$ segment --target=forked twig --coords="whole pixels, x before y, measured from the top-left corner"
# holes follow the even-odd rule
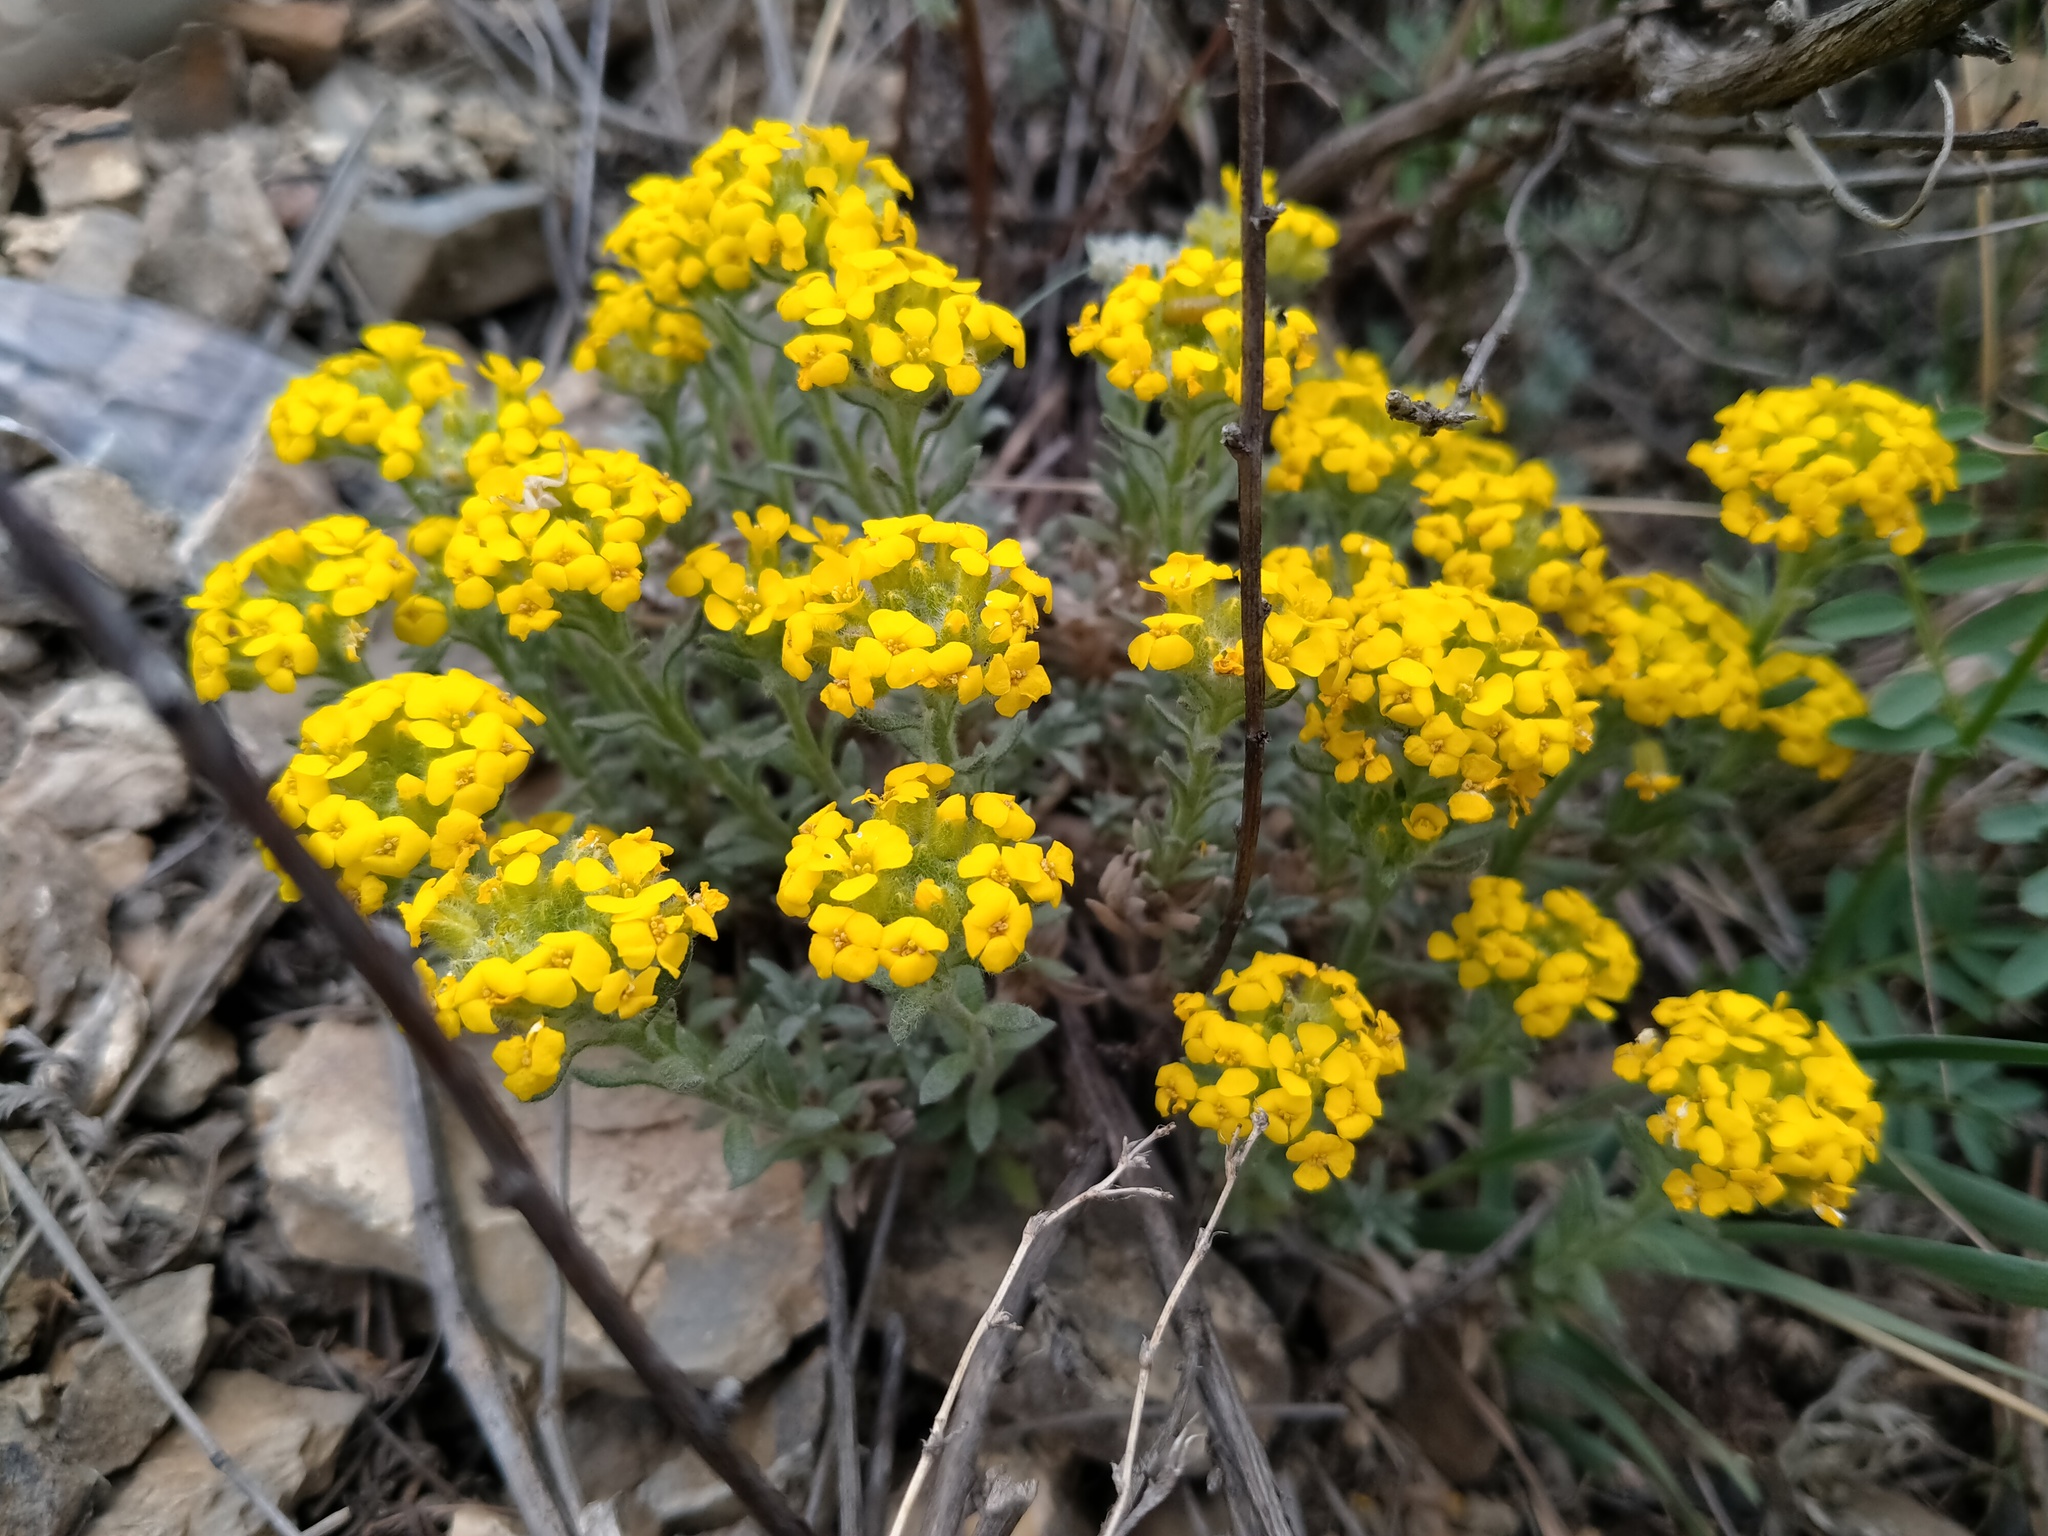
[[[963,1380],[983,1338],[993,1329],[1011,1322],[1003,1307],[1013,1281],[1040,1235],[1061,1224],[1083,1205],[1093,1201],[1128,1196],[1168,1199],[1164,1192],[1154,1188],[1120,1186],[1120,1180],[1132,1169],[1145,1166],[1145,1151],[1173,1128],[1169,1121],[1135,1143],[1128,1141],[1108,1174],[1054,1210],[1037,1212],[1029,1219],[1009,1265],[962,1352],[888,1534],[902,1536],[942,1445]]]
[[[544,1181],[503,1105],[472,1059],[444,1036],[405,957],[370,928],[349,898],[279,817],[218,714],[200,706],[180,668],[144,633],[123,602],[23,502],[10,485],[0,484],[0,521],[23,572],[70,610],[95,656],[130,679],[175,736],[191,770],[268,848],[281,870],[300,890],[303,910],[326,930],[412,1043],[413,1049],[446,1090],[492,1169],[485,1187],[490,1199],[518,1211],[629,1366],[681,1434],[769,1536],[812,1536],[754,1460],[736,1445],[701,1392],[660,1347]]]
[[[1785,134],[1788,141],[1813,170],[1838,206],[1863,223],[1888,231],[1902,230],[1920,215],[1936,188],[1955,145],[1956,115],[1953,100],[1945,84],[1938,79],[1933,83],[1943,105],[1944,121],[1942,144],[1913,203],[1901,214],[1893,218],[1879,214],[1847,188],[1819,148],[1796,121],[1787,120]]]
[[[231,1457],[163,1371],[86,1262],[11,1151],[0,1140],[0,1172],[16,1201],[27,1211],[32,1222],[102,1318],[106,1328],[141,1371],[153,1391],[221,1473],[278,1536],[304,1536],[298,1527]]]
[[[1208,1219],[1197,1236],[1185,1265],[1167,1296],[1150,1335],[1142,1346],[1123,1459],[1116,1473],[1117,1497],[1101,1528],[1101,1536],[1118,1536],[1130,1515],[1138,1484],[1137,1453],[1152,1367],[1167,1330],[1183,1294],[1209,1250],[1240,1170],[1266,1129],[1267,1114],[1255,1109],[1249,1133],[1234,1137],[1226,1155],[1223,1185]],[[1183,1366],[1189,1380],[1193,1377],[1192,1362]],[[1169,1423],[1165,1432],[1171,1435],[1175,1426]]]
[[[1240,644],[1244,685],[1244,758],[1240,815],[1228,904],[1202,968],[1200,989],[1211,988],[1224,968],[1242,924],[1262,822],[1264,757],[1267,743],[1263,639],[1267,608],[1263,595],[1263,447],[1266,429],[1264,399],[1267,290],[1267,235],[1283,210],[1265,203],[1265,0],[1235,0],[1232,28],[1238,67],[1241,291],[1240,298],[1240,407],[1238,420],[1223,429],[1223,443],[1236,462],[1239,523]]]

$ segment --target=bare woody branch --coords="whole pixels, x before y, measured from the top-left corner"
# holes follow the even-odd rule
[[[1520,109],[1563,94],[1627,96],[1664,111],[1691,116],[1734,116],[1793,104],[1815,91],[1947,39],[1989,0],[1852,0],[1779,36],[1721,49],[1705,48],[1659,17],[1615,17],[1544,47],[1498,56],[1332,134],[1281,177],[1284,196],[1328,200],[1360,172],[1408,145],[1455,129],[1476,116]]]
[[[303,909],[326,930],[403,1031],[419,1059],[436,1077],[482,1149],[491,1172],[484,1187],[489,1199],[518,1211],[650,1395],[768,1536],[811,1536],[810,1530],[746,1453],[733,1443],[709,1402],[662,1350],[545,1182],[501,1102],[472,1059],[444,1036],[404,955],[372,930],[351,901],[280,819],[218,714],[199,705],[181,669],[144,633],[126,607],[22,501],[11,486],[0,485],[0,522],[25,573],[70,611],[99,660],[130,678],[173,734],[195,778],[211,787],[234,815],[261,840],[301,894]]]

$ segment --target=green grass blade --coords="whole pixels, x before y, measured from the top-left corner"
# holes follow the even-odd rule
[[[1861,1256],[1912,1268],[1956,1283],[1982,1295],[2021,1306],[2048,1307],[2048,1264],[2001,1253],[1988,1253],[1967,1245],[1883,1233],[1767,1221],[1729,1221],[1722,1224],[1722,1236],[1742,1246],[1798,1246]]]
[[[2048,1042],[1947,1035],[1914,1035],[1844,1042],[1860,1062],[1899,1060],[1937,1060],[1987,1062],[2024,1067],[2048,1067]]]
[[[1991,1240],[2048,1255],[2048,1204],[1976,1172],[1915,1153],[1910,1169]],[[1898,1152],[1890,1152],[1865,1175],[1875,1184],[1902,1193],[1919,1194],[1918,1188],[1901,1170],[1908,1160]]]

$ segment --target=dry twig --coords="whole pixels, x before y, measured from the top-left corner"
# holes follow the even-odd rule
[[[1895,217],[1880,215],[1844,186],[1831,164],[1802,127],[1795,120],[1788,120],[1785,129],[1786,139],[1814,171],[1839,207],[1860,221],[1882,230],[1895,231],[1905,228],[1923,211],[1938,183],[1954,148],[1956,116],[1953,98],[1945,84],[1937,79],[1933,85],[1942,102],[1944,117],[1943,142],[1915,199],[1905,212]]]
[[[886,1519],[893,1466],[896,1432],[899,1419],[907,1337],[902,1315],[891,1311],[883,1321],[882,1368],[870,1450],[862,1530],[865,1536],[880,1536]]]
[[[859,1473],[853,1378],[859,1340],[849,1336],[848,1285],[843,1234],[830,1203],[820,1217],[823,1257],[823,1272],[828,1314],[828,1364],[831,1387],[829,1430],[833,1459],[838,1510],[837,1528],[841,1536],[861,1536],[861,1507],[862,1485]]]
[[[133,1360],[154,1392],[221,1473],[278,1536],[307,1536],[225,1451],[216,1438],[167,1377],[86,1262],[11,1151],[0,1140],[0,1172],[13,1196],[103,1320],[106,1329]],[[332,1518],[322,1524],[333,1528]]]
[[[583,1508],[582,1488],[569,1451],[563,1407],[563,1358],[566,1341],[566,1287],[559,1270],[551,1266],[547,1281],[540,1391],[535,1414],[535,1431],[562,1508],[573,1513]],[[565,1077],[554,1094],[554,1190],[566,1208],[570,1200],[571,1156],[571,1080]]]
[[[346,895],[279,818],[217,713],[199,706],[180,667],[146,636],[127,609],[7,486],[0,486],[0,525],[11,539],[20,569],[67,608],[100,661],[129,677],[178,741],[195,779],[211,786],[238,819],[262,840],[301,894],[302,910],[331,933],[337,947],[366,981],[447,1092],[492,1169],[485,1190],[495,1202],[517,1209],[632,1370],[683,1436],[770,1536],[811,1536],[756,1463],[734,1444],[706,1399],[661,1349],[542,1179],[502,1104],[471,1058],[444,1037],[405,958],[371,929]]]
[[[1003,1277],[964,1348],[889,1531],[889,1536],[902,1536],[950,1427],[952,1413],[963,1381],[983,1338],[993,1329],[1014,1326],[1014,1320],[1005,1309],[1014,1282],[1042,1234],[1061,1225],[1082,1206],[1094,1201],[1131,1196],[1155,1199],[1164,1198],[1164,1192],[1148,1186],[1124,1186],[1120,1181],[1128,1174],[1147,1166],[1144,1153],[1172,1127],[1164,1124],[1137,1142],[1126,1141],[1108,1174],[1056,1208],[1037,1212],[1028,1220],[1018,1246]]]

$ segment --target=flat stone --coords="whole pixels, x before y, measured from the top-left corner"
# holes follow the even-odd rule
[[[359,1394],[288,1386],[250,1371],[215,1371],[205,1377],[191,1403],[221,1445],[263,1491],[288,1512],[330,1485],[340,1444],[366,1402]],[[86,1536],[254,1536],[266,1528],[262,1518],[217,1471],[197,1443],[181,1429],[174,1429],[151,1448],[107,1509],[87,1529]]]
[[[16,627],[0,625],[0,677],[18,676],[35,668],[43,659],[42,649],[33,636]]]
[[[516,1517],[492,1506],[480,1504],[462,1504],[450,1510],[446,1536],[526,1536],[525,1527]]]
[[[190,786],[176,742],[127,679],[104,673],[65,685],[30,717],[26,744],[12,773],[0,787],[0,815],[37,815],[66,833],[83,838],[115,827],[139,831],[155,825],[184,802]]]
[[[94,207],[80,211],[63,248],[49,268],[45,281],[77,293],[107,296],[125,294],[144,247],[143,223],[133,215],[114,208]]]
[[[147,178],[134,137],[131,115],[124,110],[62,106],[33,109],[21,115],[27,155],[45,211],[56,213],[95,204],[123,204],[143,192]]]
[[[296,82],[305,83],[317,79],[335,64],[345,40],[352,10],[346,0],[272,0],[271,4],[239,0],[216,9],[217,19],[236,30],[250,55],[282,64]]]
[[[72,1378],[63,1392],[54,1439],[65,1455],[106,1475],[135,1463],[170,1421],[170,1410],[152,1388],[143,1370],[118,1340],[106,1333],[87,1342],[72,1358]],[[116,1306],[173,1385],[182,1391],[192,1382],[206,1341],[214,1274],[212,1265],[200,1265],[151,1277],[115,1298]]]
[[[99,1479],[92,1469],[64,1458],[28,1423],[16,1405],[0,1401],[0,1530],[11,1536],[69,1536],[84,1515]]]
[[[52,1026],[69,1020],[97,997],[113,965],[107,934],[108,894],[95,878],[79,878],[83,857],[76,845],[37,816],[21,815],[0,818],[0,1027],[21,1024],[46,1037]]]
[[[547,190],[532,183],[492,183],[409,199],[365,198],[351,211],[339,240],[340,249],[373,305],[392,318],[455,321],[478,317],[540,291],[553,281],[540,219]]]
[[[239,34],[224,26],[189,21],[180,27],[173,44],[143,61],[137,86],[125,104],[139,130],[163,139],[226,131],[240,118],[246,95],[247,61]]]
[[[177,527],[171,519],[143,502],[126,480],[106,470],[82,464],[53,464],[28,475],[19,486],[26,499],[95,571],[122,592],[161,591],[177,582],[170,552]],[[12,561],[12,546],[0,537],[0,623],[69,623],[69,611],[38,586]]]
[[[672,1360],[698,1379],[755,1378],[785,1354],[793,1339],[823,1319],[818,1229],[802,1215],[801,1175],[793,1164],[779,1165],[742,1190],[731,1189],[717,1131],[696,1128],[697,1104],[655,1090],[577,1088],[573,1100],[571,1206],[582,1232]],[[410,1181],[406,1171],[397,1094],[383,1040],[368,1027],[325,1019],[312,1025],[281,1067],[253,1086],[252,1101],[275,1220],[288,1247],[300,1257],[418,1278]],[[487,1166],[468,1133],[450,1116],[446,1119],[451,1181],[484,1310],[501,1333],[530,1354],[539,1353],[548,1263],[522,1217],[484,1202],[479,1188]],[[634,1380],[580,1303],[571,1298],[564,1369],[572,1386],[634,1390]],[[540,1165],[550,1167],[554,1107],[506,1102]]]
[[[1094,1204],[1080,1211],[1051,1268],[1042,1297],[1019,1340],[1003,1397],[1017,1415],[1028,1418],[1128,1406],[1136,1386],[1138,1356],[1163,1303],[1134,1215],[1113,1205]],[[1016,1210],[943,1211],[932,1195],[907,1210],[877,1297],[877,1314],[895,1309],[914,1322],[908,1331],[908,1362],[920,1372],[946,1381],[1015,1251],[1026,1217]],[[1220,1341],[1247,1403],[1287,1401],[1292,1379],[1281,1329],[1272,1314],[1241,1273],[1212,1251],[1198,1271]],[[1149,1379],[1149,1396],[1170,1401],[1179,1377],[1178,1341],[1170,1329]],[[1084,1453],[1108,1458],[1121,1450],[1099,1435],[1079,1446]]]
[[[239,1065],[239,1050],[234,1036],[209,1018],[188,1029],[170,1048],[161,1066],[151,1075],[137,1099],[137,1108],[146,1119],[161,1122],[180,1122],[198,1111],[217,1086],[233,1077]]]

